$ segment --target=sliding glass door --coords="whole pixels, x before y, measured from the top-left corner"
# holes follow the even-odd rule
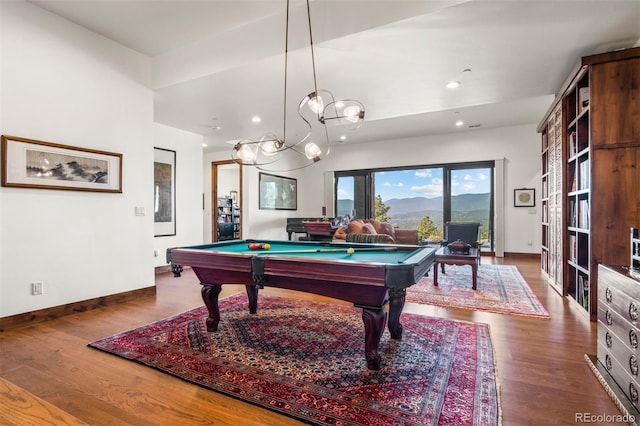
[[[438,242],[443,236],[444,224],[449,221],[472,221],[481,223],[481,238],[483,251],[493,251],[493,191],[494,161],[488,162],[446,164],[433,166],[336,172],[336,215],[363,218],[374,218],[391,223],[399,229],[417,229],[422,240]]]
[[[392,223],[400,229],[418,229],[421,238],[427,240],[438,240],[442,238],[443,232],[443,224],[444,194],[443,177],[444,169],[439,167],[434,168],[375,171],[374,176],[377,212],[376,217]],[[382,217],[381,213],[385,213],[387,217]]]
[[[449,214],[446,220],[457,222],[481,222],[480,233],[480,239],[483,251],[493,251],[493,220],[493,164],[480,167],[476,165],[462,166],[453,166],[448,170],[450,183],[449,187],[451,192],[448,198],[450,205]]]
[[[372,212],[371,190],[372,184],[372,177],[370,173],[359,171],[354,171],[344,174],[336,173],[335,203],[336,209],[335,216],[348,216],[351,218],[369,218],[373,217]]]

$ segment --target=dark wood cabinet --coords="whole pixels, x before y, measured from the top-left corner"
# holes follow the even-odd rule
[[[640,380],[638,376],[640,372],[640,324],[639,320],[640,310],[640,275],[632,271],[629,267],[599,265],[600,287],[598,294],[599,311],[598,316],[598,333],[597,358],[604,369],[615,382],[611,387],[614,394],[627,411],[637,419],[640,418]]]
[[[542,209],[542,268],[555,288],[564,296],[568,296],[581,305],[595,322],[597,315],[598,264],[621,265],[628,264],[628,236],[630,227],[640,227],[640,47],[612,52],[583,57],[568,78],[538,128],[542,136],[542,184],[543,192]]]

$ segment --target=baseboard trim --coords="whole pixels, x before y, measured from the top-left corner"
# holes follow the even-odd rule
[[[155,274],[160,274],[168,272],[171,272],[171,265],[162,265],[164,266],[159,266],[155,267]]]
[[[152,297],[156,295],[156,285],[144,288],[115,294],[82,301],[62,305],[0,318],[0,332],[58,318],[65,316],[125,302],[148,297]]]
[[[515,257],[519,258],[524,259],[540,260],[540,256],[542,256],[538,253],[525,253],[509,252],[505,252],[503,257]]]

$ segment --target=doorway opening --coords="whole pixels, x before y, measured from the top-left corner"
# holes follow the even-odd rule
[[[212,222],[211,227],[212,232],[211,239],[215,242],[242,238],[242,167],[231,159],[227,161],[211,162],[211,218]]]

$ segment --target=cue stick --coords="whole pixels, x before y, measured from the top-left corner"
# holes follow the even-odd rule
[[[318,253],[341,252],[348,252],[349,248],[345,249],[316,249],[280,250],[276,250],[272,251],[268,250],[257,252],[255,254],[271,254],[302,253]],[[368,247],[364,248],[353,248],[354,252],[365,251],[396,251],[398,247],[389,247],[379,248]]]

